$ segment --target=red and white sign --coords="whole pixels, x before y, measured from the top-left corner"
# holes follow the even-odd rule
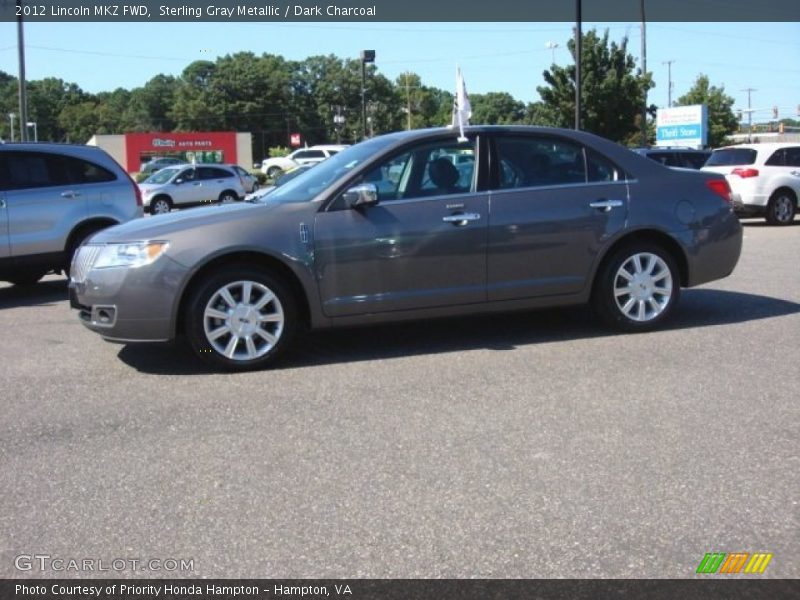
[[[226,163],[237,164],[236,141],[236,132],[149,132],[147,133],[131,133],[125,134],[126,159],[126,169],[130,172],[137,172],[140,168],[140,163],[143,156],[149,156],[153,157],[188,152],[220,152]]]
[[[298,133],[294,133],[290,134],[290,145],[293,147],[297,147],[301,146],[301,135]]]

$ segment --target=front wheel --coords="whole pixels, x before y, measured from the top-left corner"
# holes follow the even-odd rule
[[[226,190],[220,194],[219,199],[219,203],[229,203],[234,202],[238,200],[238,195],[232,191]]]
[[[795,216],[797,200],[791,191],[787,190],[777,190],[770,198],[767,206],[766,217],[766,221],[771,225],[787,225],[793,222]]]
[[[615,253],[599,272],[593,299],[594,308],[608,324],[625,331],[649,331],[659,326],[672,312],[679,299],[680,281],[675,262],[670,254],[657,245],[638,244],[623,248]]]
[[[171,212],[172,204],[168,198],[163,197],[159,197],[151,200],[149,211],[152,215],[161,214],[165,214]]]
[[[268,178],[273,180],[279,176],[282,172],[282,168],[275,166],[273,166],[268,168],[266,174]]]
[[[297,323],[297,312],[293,295],[281,281],[265,271],[244,266],[233,266],[212,274],[196,288],[189,300],[185,317],[185,327],[189,342],[193,350],[200,358],[214,366],[229,370],[246,370],[262,368],[270,364],[289,344],[295,332]]]

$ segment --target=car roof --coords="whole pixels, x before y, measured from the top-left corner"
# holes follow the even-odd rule
[[[765,143],[753,143],[739,144],[721,147],[714,150],[746,149],[761,150],[766,152],[788,147],[796,147],[800,146],[800,142],[769,142]]]

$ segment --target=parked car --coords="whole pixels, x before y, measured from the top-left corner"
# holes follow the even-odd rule
[[[35,283],[51,270],[67,271],[74,253],[83,241],[101,229],[142,216],[142,200],[136,185],[120,165],[101,149],[91,146],[43,143],[0,144],[0,279],[22,285]]]
[[[768,224],[775,225],[787,225],[793,222],[798,209],[798,198],[800,198],[800,143],[763,143],[737,145],[714,150],[703,170],[725,175],[731,186],[735,212],[743,217],[765,217]]]
[[[636,148],[634,151],[666,166],[694,169],[701,169],[711,154],[711,150],[702,150],[680,147],[654,147],[650,148]]]
[[[165,167],[186,164],[186,160],[172,157],[156,157],[142,164],[140,168],[140,173],[151,174]]]
[[[576,304],[591,302],[605,321],[625,331],[647,331],[664,323],[676,308],[681,287],[697,285],[729,275],[739,259],[743,229],[731,209],[729,188],[723,175],[667,168],[609,141],[584,132],[546,127],[467,127],[465,143],[450,128],[400,132],[370,139],[339,153],[255,202],[208,208],[126,224],[103,232],[82,247],[75,261],[70,286],[71,301],[84,325],[107,339],[118,341],[166,341],[184,333],[197,357],[224,369],[252,369],[269,364],[287,348],[297,330]],[[474,172],[465,186],[449,155],[471,154]]]
[[[175,207],[183,207],[214,202],[232,202],[244,197],[245,193],[239,174],[232,167],[223,165],[187,165],[163,168],[139,184],[145,209],[152,214],[160,214],[167,213]]]
[[[259,187],[258,178],[254,175],[241,167],[237,165],[228,165],[236,172],[240,179],[244,191],[248,194],[255,192]]]
[[[297,166],[305,164],[314,164],[320,162],[344,149],[349,146],[344,145],[318,145],[307,148],[297,149],[286,157],[276,157],[264,159],[261,166],[261,171],[270,178],[274,178],[282,171],[286,171]]]
[[[297,167],[293,168],[278,176],[272,184],[256,190],[244,197],[244,201],[256,201],[270,193],[277,188],[287,183],[313,167],[316,163],[301,165]]]

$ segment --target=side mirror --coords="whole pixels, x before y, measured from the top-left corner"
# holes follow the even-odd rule
[[[173,182],[177,185],[184,183],[184,179],[183,178],[179,178],[177,179]]]
[[[344,200],[349,207],[354,208],[373,206],[378,203],[378,191],[376,185],[369,183],[363,183],[356,186],[349,188],[343,195]]]

